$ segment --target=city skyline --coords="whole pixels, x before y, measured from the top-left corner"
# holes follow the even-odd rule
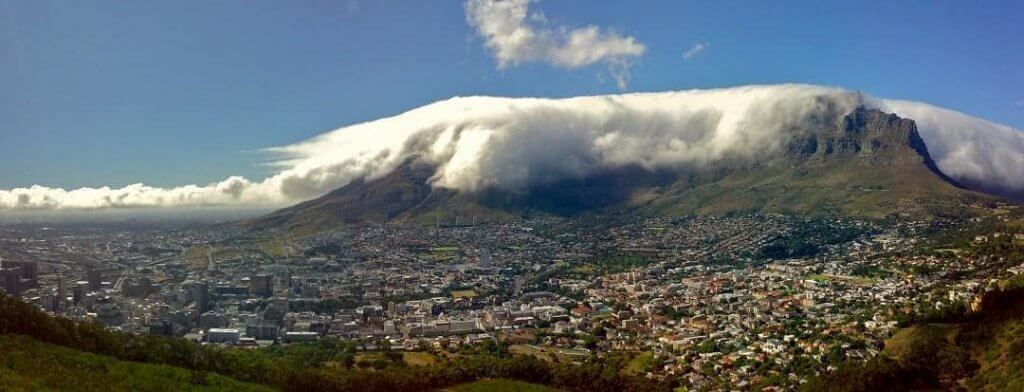
[[[216,1],[0,0],[0,359],[0,390],[406,391],[803,391],[1017,390],[1024,388],[1024,63],[1024,4],[1017,2],[878,2],[498,0],[220,0]]]

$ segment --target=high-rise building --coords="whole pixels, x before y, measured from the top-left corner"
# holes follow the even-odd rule
[[[124,282],[122,286],[122,294],[127,297],[140,298],[145,298],[155,292],[150,279],[146,277],[135,279],[129,279]]]
[[[88,282],[84,281],[78,281],[73,284],[72,291],[73,304],[79,305],[84,298],[85,300],[86,294],[89,290]]]
[[[57,283],[57,287],[58,307],[62,310],[64,309],[67,299],[67,294],[66,290],[64,277],[61,271],[58,269]]]
[[[20,268],[0,267],[0,285],[5,292],[14,296],[19,296],[21,293],[21,286],[20,282],[21,278],[21,273]]]
[[[88,279],[89,287],[91,291],[100,291],[102,287],[102,281],[103,275],[101,270],[97,269],[90,269],[87,274],[88,274]]]
[[[52,293],[50,297],[50,301],[49,305],[51,311],[57,314],[62,313],[62,308],[63,302],[57,293]]]
[[[201,314],[211,309],[211,299],[210,286],[208,282],[197,282],[193,287],[193,296],[196,308]]]
[[[18,264],[21,272],[21,279],[23,280],[24,286],[29,287],[38,287],[38,274],[39,266],[38,262],[34,261],[24,261]]]
[[[97,321],[106,326],[114,326],[121,325],[124,320],[124,316],[119,305],[117,303],[112,297],[101,297],[96,300],[96,305]]]
[[[273,279],[272,275],[259,275],[254,277],[250,281],[250,295],[266,298],[272,297],[274,292],[273,287]]]

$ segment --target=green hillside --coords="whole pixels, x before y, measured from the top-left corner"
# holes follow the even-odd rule
[[[106,356],[87,353],[41,342],[28,337],[0,335],[0,390],[7,391],[231,391],[272,391],[268,387],[245,383],[211,373],[193,371],[171,366],[140,363],[119,360]]]
[[[493,380],[483,380],[451,387],[446,391],[457,392],[556,392],[557,390],[546,386],[514,380],[499,379]]]
[[[912,216],[945,215],[972,216],[972,205],[994,199],[987,196],[957,188],[943,181],[923,166],[873,166],[869,168],[838,162],[829,162],[821,165],[783,165],[731,171],[717,181],[700,183],[694,186],[676,186],[664,191],[649,201],[649,208],[662,214],[673,215],[687,214],[704,215],[738,212],[763,212],[829,216],[849,216],[880,219],[894,212]]]
[[[1009,286],[1006,290],[989,293],[984,297],[982,311],[973,314],[957,315],[940,323],[925,323],[906,328],[889,339],[882,354],[866,363],[850,363],[805,385],[803,389],[809,391],[860,391],[927,390],[1018,391],[1024,390],[1024,288]]]

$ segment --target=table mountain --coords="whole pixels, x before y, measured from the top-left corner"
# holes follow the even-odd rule
[[[453,223],[457,215],[464,223],[472,220],[513,219],[526,215],[571,215],[584,213],[691,214],[712,214],[761,211],[767,212],[873,218],[901,215],[970,215],[974,207],[993,202],[998,198],[972,191],[943,174],[932,159],[914,121],[873,109],[859,108],[841,117],[812,116],[786,134],[791,136],[774,155],[753,160],[736,160],[698,169],[685,168],[649,170],[635,165],[611,169],[589,177],[536,186],[524,190],[488,189],[471,193],[431,186],[430,181],[436,168],[415,157],[381,178],[357,180],[316,199],[286,208],[247,223],[259,227],[274,227],[308,231],[362,221],[394,220]]]

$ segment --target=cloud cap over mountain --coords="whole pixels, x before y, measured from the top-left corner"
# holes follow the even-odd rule
[[[278,206],[312,198],[360,178],[379,178],[415,156],[437,167],[430,185],[470,192],[488,188],[517,189],[568,179],[581,178],[607,169],[632,166],[654,169],[682,170],[755,161],[777,154],[804,120],[814,116],[842,116],[861,104],[915,120],[920,132],[939,168],[952,178],[983,189],[1024,195],[1024,134],[1019,130],[925,103],[875,98],[837,88],[808,85],[788,84],[666,92],[577,97],[561,99],[532,98],[458,97],[420,107],[398,115],[340,128],[300,143],[266,150],[283,158],[275,163],[281,171],[261,182],[233,176],[214,184],[161,188],[137,184],[117,189],[106,187],[69,190],[40,186],[0,191],[0,209],[73,209],[245,205]]]

